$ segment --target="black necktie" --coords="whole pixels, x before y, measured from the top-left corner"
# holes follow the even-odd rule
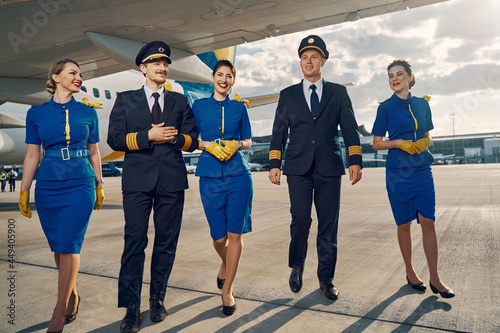
[[[314,84],[309,87],[313,90],[312,91],[310,101],[311,111],[312,117],[315,118],[318,110],[319,104],[319,99],[315,89],[317,88]]]
[[[156,92],[151,95],[155,98],[154,106],[153,104],[152,111],[153,123],[156,124],[160,123],[161,115],[161,108],[158,100],[160,96],[159,93]]]

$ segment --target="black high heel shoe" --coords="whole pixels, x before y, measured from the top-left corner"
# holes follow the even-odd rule
[[[78,296],[78,301],[76,311],[74,314],[70,315],[66,315],[65,318],[65,324],[69,324],[76,320],[77,315],[79,310],[79,305],[81,301],[81,298],[79,294]]]
[[[230,316],[235,312],[236,308],[236,301],[235,304],[232,306],[227,306],[223,303],[223,307],[222,311],[226,316]],[[223,297],[221,294],[222,302],[223,302]],[[234,294],[233,297],[234,299]]]
[[[431,282],[429,281],[430,286],[433,293],[437,294],[438,293],[444,298],[451,298],[455,296],[455,294],[452,289],[447,289],[447,290],[442,292],[437,289],[437,288],[433,286]]]
[[[406,278],[406,279],[409,285],[413,288],[419,291],[424,291],[426,290],[426,286],[423,282],[419,284],[415,284],[411,283],[407,275]]]
[[[222,289],[224,285],[225,281],[225,279],[220,279],[218,275],[217,276],[217,287],[220,289]]]

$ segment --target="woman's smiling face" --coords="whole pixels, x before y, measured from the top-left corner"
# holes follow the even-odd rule
[[[234,84],[235,79],[233,74],[231,68],[224,66],[220,66],[212,77],[212,81],[214,84],[215,94],[226,97],[231,88]]]
[[[57,83],[57,89],[63,90],[72,93],[78,93],[83,82],[80,68],[74,64],[69,62],[65,64],[63,69],[60,74],[53,74],[52,76],[53,80]]]
[[[389,83],[392,90],[397,93],[405,90],[409,90],[409,86],[411,81],[413,77],[406,72],[403,66],[398,65],[392,67],[388,72]]]

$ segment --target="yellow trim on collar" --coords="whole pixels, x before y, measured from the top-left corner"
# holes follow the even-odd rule
[[[233,97],[233,99],[239,102],[243,102],[246,106],[248,108],[250,108],[250,103],[248,99],[242,99],[238,94],[234,94]]]
[[[82,103],[90,107],[99,107],[103,105],[102,103],[98,102],[90,102],[87,98],[83,98],[82,101]]]
[[[185,142],[183,146],[179,149],[186,152],[191,146],[192,142],[192,138],[188,135],[182,134],[184,137]]]

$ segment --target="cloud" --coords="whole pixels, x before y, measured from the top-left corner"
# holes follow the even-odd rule
[[[387,80],[386,66],[394,59],[401,58],[409,60],[417,78],[417,84],[411,93],[417,96],[432,95],[431,105],[434,117],[435,133],[452,134],[451,113],[456,114],[456,133],[500,132],[498,110],[500,91],[500,21],[497,14],[500,10],[500,1],[487,0],[479,2],[456,0],[365,19],[353,22],[273,38],[238,46],[236,67],[238,71],[238,80],[235,88],[241,96],[252,96],[275,93],[292,84],[300,82],[302,75],[298,62],[297,49],[301,39],[310,34],[320,35],[325,41],[330,52],[330,57],[323,69],[323,77],[329,81],[341,83],[355,82],[348,89],[359,124],[364,124],[371,129],[378,104],[393,95]],[[254,135],[270,135],[276,104],[252,109],[250,115],[254,125]]]

